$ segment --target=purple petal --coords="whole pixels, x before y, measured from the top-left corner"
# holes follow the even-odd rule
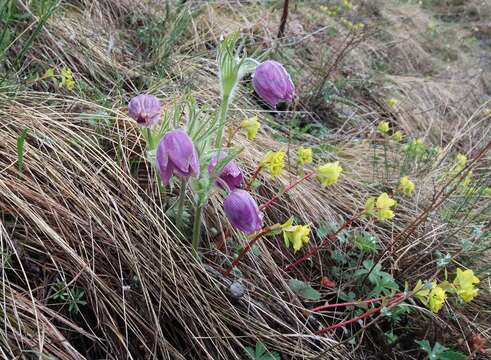
[[[258,66],[253,77],[253,85],[256,92],[262,99],[273,107],[276,107],[277,104],[281,102],[289,102],[293,100],[294,94],[294,86],[289,74],[281,64],[272,60],[268,60]]]
[[[186,133],[186,132],[180,129],[176,129],[171,131],[164,136],[163,141],[168,152],[170,161],[174,164],[177,173],[182,176],[199,175],[199,165],[197,153],[191,138]]]
[[[161,105],[159,100],[155,96],[151,95],[146,95],[142,94],[132,98],[128,105],[128,109],[129,115],[141,125],[145,127],[152,127],[157,124],[160,120],[161,116]]]
[[[230,194],[224,201],[224,210],[227,217],[232,225],[243,232],[250,233],[254,232],[262,228],[262,215],[255,201],[247,191],[243,190],[233,190]]]

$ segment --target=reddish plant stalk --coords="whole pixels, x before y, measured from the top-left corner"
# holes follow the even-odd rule
[[[253,175],[250,180],[245,187],[245,190],[249,190],[253,183],[256,179],[263,167],[261,166],[263,165],[259,165]]]
[[[333,233],[329,235],[322,241],[320,245],[314,247],[308,252],[298,259],[284,268],[284,271],[289,271],[295,268],[302,263],[319,252],[321,250],[327,245],[329,241],[334,241],[337,235],[343,230],[351,225],[353,221],[360,217],[364,212],[364,210],[344,223]]]
[[[381,306],[371,309],[360,315],[350,319],[344,320],[338,323],[321,329],[314,334],[320,335],[332,330],[342,327],[366,318],[379,312],[386,306],[391,306],[396,305],[404,300],[406,298],[402,294],[398,294],[385,306]]]
[[[310,178],[317,173],[315,171],[311,171],[302,177],[296,180],[290,184],[284,189],[282,193],[275,196],[263,204],[259,205],[259,209],[262,210],[266,208],[275,202],[284,194],[302,182]]]
[[[271,231],[270,227],[265,227],[251,240],[248,243],[245,248],[242,249],[242,250],[237,257],[232,263],[230,267],[224,272],[225,276],[228,276],[232,271],[239,263],[242,258],[249,252],[252,247],[262,236]]]
[[[357,301],[352,301],[343,303],[327,304],[316,307],[311,310],[313,312],[319,312],[327,309],[339,307],[352,306],[357,305],[361,303],[368,304],[382,301],[387,298],[381,297],[377,298],[374,298],[365,300]],[[397,294],[393,296],[396,297],[403,296],[402,292]]]

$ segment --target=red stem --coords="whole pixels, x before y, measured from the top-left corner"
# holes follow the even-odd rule
[[[265,227],[267,228],[262,229],[253,239],[249,241],[245,248],[241,251],[237,257],[232,263],[230,268],[229,268],[224,272],[225,276],[228,276],[231,272],[238,264],[243,257],[249,252],[252,247],[264,234],[268,233],[271,229],[269,227]]]
[[[259,206],[259,209],[262,210],[266,208],[272,204],[276,201],[284,194],[290,190],[297,185],[315,175],[316,173],[315,171],[311,171],[302,177],[298,179],[290,184],[284,189],[282,193],[275,196],[263,204]]]
[[[259,165],[253,175],[250,180],[247,184],[245,188],[245,190],[249,190],[252,184],[256,179],[258,175],[262,169],[263,168],[262,165]]]
[[[334,241],[337,235],[344,229],[350,226],[354,220],[358,218],[364,211],[354,216],[343,224],[333,233],[327,236],[321,243],[321,244],[315,247],[298,259],[284,268],[284,271],[289,271],[293,269],[314,255],[327,245],[329,241]]]
[[[388,306],[395,305],[405,299],[402,294],[398,294],[385,306],[381,306],[371,309],[360,315],[350,319],[345,320],[333,325],[323,328],[315,333],[316,335],[320,335],[332,330],[342,327],[375,314],[381,311],[382,308]]]

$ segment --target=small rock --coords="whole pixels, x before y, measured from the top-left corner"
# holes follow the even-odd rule
[[[229,288],[229,292],[232,297],[236,299],[239,299],[244,295],[245,291],[245,290],[244,286],[240,283],[236,281],[234,281]]]

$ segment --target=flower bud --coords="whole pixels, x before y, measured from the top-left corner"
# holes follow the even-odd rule
[[[260,212],[256,202],[248,192],[244,190],[233,190],[224,201],[224,211],[231,224],[236,228],[247,233],[251,233],[261,229],[262,227],[262,222],[263,214]]]
[[[170,178],[174,175],[184,177],[195,176],[199,176],[199,164],[197,151],[191,139],[183,129],[177,129],[169,132],[161,139],[158,145],[156,155],[156,160],[162,181],[166,186],[169,182]]]
[[[144,127],[152,127],[156,125],[159,121],[161,117],[161,105],[159,100],[155,96],[151,95],[139,95],[131,99],[128,106],[128,110],[130,117],[137,121],[137,123]]]
[[[295,88],[290,76],[282,64],[272,60],[268,60],[260,64],[256,69],[253,79],[253,85],[256,92],[263,100],[274,108],[276,107],[278,103],[285,102],[290,102],[293,100]]]
[[[243,179],[243,175],[242,172],[235,162],[236,161],[231,160],[225,165],[219,175],[218,175],[221,180],[226,183],[230,190],[233,190],[240,187]],[[221,160],[226,157],[227,154],[222,151],[220,156],[214,155],[211,159],[208,166],[208,172],[211,174],[217,165],[219,159]],[[217,183],[220,187],[223,187],[219,180]]]

